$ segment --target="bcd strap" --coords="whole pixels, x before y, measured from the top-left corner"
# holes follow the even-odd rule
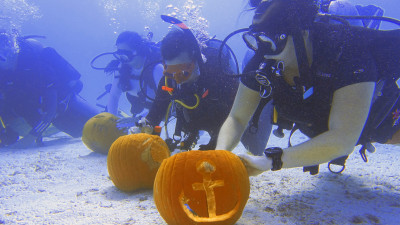
[[[345,163],[348,157],[348,155],[344,156],[343,156],[330,161],[328,164],[328,168],[330,172],[337,174],[339,174],[344,171],[345,167]],[[334,171],[331,167],[332,163],[334,165],[342,166],[342,168],[338,171]]]
[[[310,73],[310,68],[306,49],[305,45],[305,41],[303,37],[303,34],[301,30],[297,30],[293,36],[293,39],[295,48],[295,52],[298,64],[299,71],[300,75],[300,79],[296,79],[296,86],[305,86],[305,90],[307,90],[313,86],[313,80]]]
[[[368,142],[368,143],[362,145],[362,146],[359,151],[360,155],[364,162],[368,162],[368,159],[366,155],[366,151],[371,152],[369,153],[374,153],[376,149],[375,148],[373,144],[372,146],[372,144]]]
[[[255,112],[254,113],[249,125],[249,131],[252,135],[253,134],[257,133],[258,129],[258,125],[260,116],[263,110],[266,105],[271,99],[271,97],[269,97],[265,99],[261,99],[261,100]]]

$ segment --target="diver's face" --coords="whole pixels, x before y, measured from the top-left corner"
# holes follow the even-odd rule
[[[184,83],[188,83],[193,82],[199,77],[200,73],[199,74],[198,64],[192,59],[191,58],[187,52],[183,52],[173,59],[169,60],[165,60],[164,65],[164,75],[169,78],[173,79],[179,84]]]
[[[121,55],[121,60],[122,58],[126,59],[127,60],[123,60],[123,63],[125,63],[132,67],[134,69],[139,69],[143,67],[144,66],[145,58],[144,56],[138,55],[137,56],[137,51],[132,49],[125,43],[121,43],[116,45],[118,50],[126,51],[129,54],[123,55]]]

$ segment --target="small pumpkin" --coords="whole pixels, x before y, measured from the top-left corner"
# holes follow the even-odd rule
[[[127,191],[128,192],[140,189],[149,189],[153,188],[154,180],[158,169],[162,161],[170,156],[170,152],[166,143],[159,136],[142,133],[137,134],[132,134],[119,137],[112,145],[108,154],[107,161],[108,172],[112,181],[116,187],[123,191]]]
[[[228,151],[222,150],[210,150],[208,151],[191,151],[179,153],[163,161],[163,162],[157,173],[154,184],[153,194],[155,203],[158,210],[161,215],[168,224],[182,225],[193,224],[221,225],[234,224],[240,217],[249,197],[250,189],[249,178],[245,167],[239,158],[234,154]]]
[[[120,136],[125,135],[124,131],[120,130],[116,127],[116,123],[119,118],[111,113],[103,112],[93,117],[86,122],[83,129],[82,138],[83,143],[90,149],[93,151],[105,154],[107,154],[112,143]]]

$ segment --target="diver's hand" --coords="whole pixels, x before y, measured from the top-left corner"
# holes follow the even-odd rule
[[[265,171],[270,170],[272,165],[272,161],[266,157],[264,156],[256,156],[245,153],[238,153],[237,156],[241,159],[245,166],[247,170],[249,176],[256,176],[264,172]]]
[[[138,133],[142,133],[153,134],[153,128],[145,117],[143,117],[138,121],[136,122],[136,126],[134,126],[129,129],[129,133],[133,134]]]
[[[31,134],[28,134],[28,135],[19,140],[15,143],[7,147],[14,149],[23,149],[30,148],[35,146],[35,141],[37,137]]]
[[[134,127],[138,121],[139,121],[140,117],[125,117],[127,118],[122,118],[118,120],[117,121],[116,127],[120,130],[124,130],[130,128],[130,127]]]

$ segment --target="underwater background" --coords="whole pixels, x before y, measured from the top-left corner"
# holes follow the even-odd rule
[[[191,28],[197,32],[222,40],[231,32],[240,28],[249,27],[254,12],[248,10],[247,1],[241,0],[110,0],[1,0],[0,9],[0,28],[9,30],[14,29],[18,30],[21,35],[42,35],[46,38],[40,40],[43,44],[54,48],[81,73],[84,86],[81,96],[91,103],[105,104],[108,95],[96,102],[97,97],[105,91],[104,86],[111,82],[112,77],[106,75],[101,71],[94,70],[90,66],[91,59],[101,53],[115,51],[115,39],[119,33],[126,30],[135,31],[144,36],[150,31],[154,33],[153,41],[159,42],[168,31],[170,25],[160,20],[160,15],[165,14],[173,15],[182,20]],[[395,0],[352,0],[353,3],[362,5],[375,4],[386,10],[384,16],[400,18],[399,3]],[[227,42],[235,52],[240,63],[247,49],[239,34]],[[121,97],[120,102],[121,109],[128,112],[129,107],[125,97]],[[396,26],[388,23],[383,23],[380,29],[392,29]],[[107,63],[110,58],[97,61],[100,65]]]
[[[171,26],[160,19],[160,15],[165,14],[175,15],[196,31],[223,40],[231,31],[250,26],[253,12],[248,10],[247,1],[243,0],[59,0],[0,0],[0,29],[16,30],[22,35],[42,35],[47,38],[38,38],[44,45],[53,47],[81,73],[84,87],[80,95],[92,104],[105,104],[108,95],[99,101],[95,99],[104,92],[104,86],[111,82],[112,77],[91,68],[90,61],[101,53],[115,51],[115,41],[119,33],[126,30],[135,31],[145,36],[150,31],[154,33],[153,41],[160,41]],[[72,138],[61,135],[48,140],[48,144],[44,147],[32,149],[1,149],[0,154],[0,224],[166,224],[159,214],[153,202],[152,191],[143,191],[132,194],[119,191],[108,177],[107,158],[103,155],[90,151],[79,138]],[[347,170],[341,175],[331,174],[325,165],[321,167],[320,175],[312,176],[298,168],[284,170],[278,173],[264,173],[260,176],[251,178],[251,194],[243,214],[237,225],[270,224],[293,224],[297,225],[322,224],[399,224],[400,206],[400,160],[400,146],[376,145],[378,150],[367,164],[362,161],[357,152],[349,157]],[[349,0],[353,3],[363,5],[374,4],[383,8],[386,16],[400,19],[399,0]],[[239,34],[227,42],[235,52],[240,63],[247,49]],[[281,147],[286,146],[288,140],[275,138],[272,134],[269,142]],[[129,106],[124,95],[120,99],[122,108],[125,112],[129,112]],[[295,134],[292,139],[293,143],[304,142],[304,137]],[[399,28],[388,23],[382,23],[381,29]],[[108,63],[109,59],[104,59],[99,64]],[[245,151],[243,147],[236,151]]]

